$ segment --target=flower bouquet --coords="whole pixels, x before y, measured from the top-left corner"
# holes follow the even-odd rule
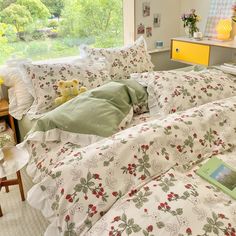
[[[183,25],[185,29],[186,27],[187,31],[189,37],[193,37],[194,32],[198,32],[199,30],[197,26],[197,21],[198,23],[200,19],[199,17],[196,13],[196,11],[197,10],[193,9],[189,12],[191,13],[183,14],[182,14],[181,18],[184,24]]]

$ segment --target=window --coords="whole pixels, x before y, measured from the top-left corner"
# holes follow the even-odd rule
[[[3,64],[10,56],[31,58],[34,60],[78,55],[78,46],[84,43],[98,47],[110,47],[123,45],[123,11],[122,0],[0,0],[0,64]]]

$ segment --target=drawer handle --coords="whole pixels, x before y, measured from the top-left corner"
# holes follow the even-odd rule
[[[176,51],[177,53],[181,51],[180,50],[179,48],[176,48]]]

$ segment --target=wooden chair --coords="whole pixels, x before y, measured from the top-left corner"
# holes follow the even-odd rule
[[[0,192],[4,186],[7,193],[9,192],[9,186],[15,185],[19,185],[19,188],[21,196],[22,201],[25,201],[22,179],[21,178],[20,169],[24,167],[27,164],[28,160],[28,154],[24,151],[20,150],[15,147],[12,147],[5,150],[5,160],[9,165],[7,169],[6,167],[4,171],[4,166],[1,162],[0,165]],[[7,179],[6,175],[7,176],[10,175],[15,172],[16,174],[16,178],[14,179]],[[0,204],[0,217],[4,215],[3,214]],[[15,163],[14,168],[10,168],[10,166],[14,163]]]

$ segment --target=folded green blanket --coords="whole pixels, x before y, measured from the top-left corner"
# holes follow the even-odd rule
[[[38,120],[30,132],[31,133],[37,131],[47,131],[56,128],[75,133],[99,135],[97,136],[107,137],[117,132],[120,124],[128,114],[133,106],[135,110],[147,110],[147,94],[146,89],[134,80],[130,79],[126,80],[112,81],[100,87],[86,92],[67,102],[46,114]]]

